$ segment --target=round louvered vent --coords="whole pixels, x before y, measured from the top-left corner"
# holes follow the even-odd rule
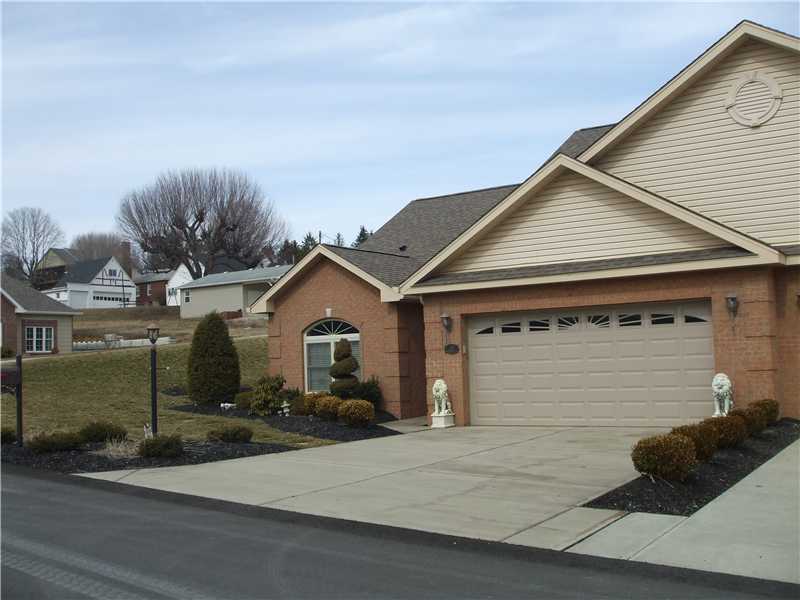
[[[740,124],[751,127],[756,127],[765,123],[775,115],[780,106],[782,98],[782,91],[776,82],[771,77],[755,71],[747,74],[735,82],[730,90],[726,103],[726,108],[731,117]]]

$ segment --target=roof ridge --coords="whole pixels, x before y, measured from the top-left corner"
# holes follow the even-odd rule
[[[615,121],[614,123],[610,123],[602,125],[593,126],[581,128],[577,129],[576,132],[580,131],[584,131],[603,128],[616,126],[614,125],[618,124]]]
[[[322,244],[322,246],[330,248],[338,248],[350,251],[366,252],[375,254],[379,254],[398,257],[405,258],[413,258],[409,255],[398,254],[387,252],[381,251],[371,250],[355,247],[339,246],[332,244]]]
[[[416,202],[445,198],[455,196],[475,193],[499,189],[507,187],[518,187],[522,183],[517,183],[513,184],[508,184],[488,187],[445,194],[434,196],[417,198],[408,203],[410,204]]]

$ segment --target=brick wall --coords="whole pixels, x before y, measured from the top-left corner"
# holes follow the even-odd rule
[[[147,286],[148,284],[144,283],[137,284],[138,295],[136,301],[136,305],[148,305],[155,304],[165,306],[167,301],[166,294],[166,281],[157,281],[149,284],[151,286],[150,293],[148,296],[147,291]]]
[[[283,374],[289,386],[305,389],[303,335],[311,324],[326,318],[326,309],[331,308],[331,317],[349,322],[360,331],[362,361],[361,367],[363,380],[374,375],[379,379],[385,402],[385,410],[400,418],[425,414],[424,386],[424,347],[421,328],[422,309],[419,305],[381,303],[379,291],[348,271],[323,258],[274,299],[275,311],[268,324],[269,370],[271,374]]]
[[[17,352],[18,328],[18,322],[15,312],[15,308],[13,304],[7,300],[5,296],[2,296],[2,305],[0,308],[0,316],[2,319],[2,347],[12,349],[15,353]]]
[[[471,315],[499,312],[665,301],[711,299],[716,370],[727,373],[734,381],[737,404],[741,406],[762,398],[775,398],[780,402],[785,416],[800,417],[800,385],[797,366],[798,346],[798,269],[774,269],[765,267],[570,283],[515,288],[495,289],[432,295],[425,298],[424,308],[428,407],[432,407],[431,386],[436,378],[443,377],[447,380],[458,424],[469,424],[467,358],[465,354],[448,355],[443,352],[445,341],[439,315],[446,313],[453,318],[453,327],[447,341],[464,346],[464,321]],[[736,319],[729,315],[725,305],[725,296],[734,292],[741,303]]]

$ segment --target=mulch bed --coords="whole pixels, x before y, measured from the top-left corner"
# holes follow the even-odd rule
[[[632,512],[642,512],[689,516],[721,494],[792,443],[800,438],[800,421],[792,419],[784,419],[755,436],[749,437],[740,447],[718,450],[710,462],[698,465],[684,482],[668,482],[660,479],[652,480],[646,476],[642,476],[607,493],[584,505],[588,507],[621,510]]]
[[[192,441],[184,440],[184,455],[174,458],[144,458],[136,456],[125,458],[111,458],[94,453],[104,445],[96,444],[88,446],[86,450],[81,450],[36,454],[26,447],[21,448],[7,443],[2,446],[2,462],[65,473],[85,473],[125,469],[186,465],[212,462],[229,459],[289,451],[295,448],[279,444],[259,443],[232,443]]]
[[[328,440],[344,442],[375,438],[401,434],[396,431],[386,428],[374,423],[365,428],[357,428],[333,421],[326,421],[314,416],[269,416],[263,417],[249,414],[248,410],[233,408],[222,412],[217,405],[199,405],[189,404],[172,407],[172,410],[222,416],[259,420],[272,427],[281,431],[300,434]],[[375,416],[382,422],[394,419],[387,413],[379,413]]]

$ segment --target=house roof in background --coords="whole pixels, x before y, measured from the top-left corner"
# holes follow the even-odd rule
[[[67,264],[71,264],[79,262],[79,258],[73,253],[71,249],[67,248],[51,248],[51,251],[57,255],[62,260]]]
[[[211,268],[206,272],[209,274],[219,274],[223,273],[248,270],[248,266],[235,257],[232,257],[220,252],[214,255]]]
[[[90,283],[113,257],[109,256],[100,258],[84,261],[75,262],[67,266],[64,272],[57,281],[56,286],[60,286],[69,283]]]
[[[180,289],[190,289],[223,285],[256,283],[265,282],[271,283],[278,279],[291,268],[291,265],[280,265],[272,267],[247,269],[247,270],[211,274],[188,283],[180,287]]]
[[[141,273],[133,277],[133,281],[137,284],[144,283],[149,283],[159,281],[168,281],[176,273],[177,269],[166,271],[154,271]]]
[[[17,308],[17,313],[48,314],[63,314],[76,315],[80,312],[36,290],[26,283],[5,275],[0,279],[0,288],[2,292]]]

